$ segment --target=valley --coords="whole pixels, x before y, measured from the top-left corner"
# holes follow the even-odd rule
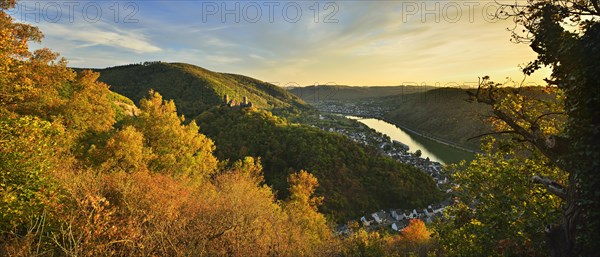
[[[356,89],[348,89],[348,87],[328,86],[318,86],[301,89],[294,89],[290,90],[321,111],[381,119],[419,135],[447,145],[453,146],[471,152],[479,150],[480,144],[478,136],[492,131],[491,127],[487,124],[486,119],[490,114],[491,110],[488,106],[467,102],[468,96],[467,92],[472,90],[453,88],[418,87],[406,86],[391,87],[396,94],[372,97],[382,91],[381,87],[360,87]],[[314,98],[314,95],[320,95],[320,98]]]
[[[331,256],[335,257],[412,256],[597,256],[600,251],[600,180],[598,174],[600,167],[600,6],[597,0],[538,0],[460,4],[443,1],[300,1],[296,2],[108,1],[56,3],[15,0],[0,0],[0,256]]]
[[[265,2],[225,1],[93,1],[56,3],[48,1],[0,0],[0,256],[287,256],[291,257],[460,256],[600,256],[600,99],[600,0],[552,0],[451,2],[439,0],[405,1],[283,1]]]
[[[442,164],[471,160],[474,156],[448,141],[424,135],[407,128],[405,132],[396,127],[397,132],[383,131],[378,126],[365,124],[360,118],[339,116],[341,114],[389,120],[389,114],[397,110],[397,105],[390,104],[389,94],[419,95],[435,89],[426,87],[351,87],[299,88],[289,91],[244,76],[213,72],[187,64],[154,62],[95,70],[100,73],[100,80],[111,85],[111,89],[133,99],[140,99],[146,90],[153,89],[183,107],[177,111],[188,117],[194,117],[200,127],[200,131],[215,141],[217,148],[216,155],[219,159],[234,160],[249,156],[262,159],[266,182],[276,190],[279,198],[285,199],[286,177],[292,170],[308,170],[316,175],[321,185],[317,193],[326,197],[321,210],[335,220],[343,222],[382,208],[421,208],[437,204],[445,198],[433,191],[447,192],[451,187],[447,176],[442,173]],[[412,189],[396,178],[385,180],[386,186],[380,187],[384,180],[377,182],[358,174],[365,173],[367,166],[371,173],[387,172],[376,167],[381,166],[399,172],[408,172],[416,175],[423,172],[430,178],[420,177],[415,188],[430,188],[431,183],[436,186],[425,195],[418,193],[421,199],[409,197],[415,193],[402,193],[405,197],[391,200],[389,193]],[[237,109],[225,106],[224,95],[240,99],[244,97],[253,103],[253,107]],[[365,151],[373,157],[342,157],[350,155],[360,156]],[[312,134],[331,139],[314,141]],[[312,101],[318,96],[330,98],[322,101]],[[355,142],[357,146],[342,142],[348,139]],[[310,127],[318,128],[323,132],[313,131]],[[390,159],[397,163],[391,166]],[[348,188],[349,183],[355,186]]]
[[[109,84],[112,90],[132,99],[135,103],[144,96],[146,90],[152,89],[164,96],[165,100],[173,100],[179,113],[196,121],[202,133],[214,140],[216,148],[215,155],[219,160],[239,160],[249,156],[261,159],[266,183],[274,189],[279,200],[288,197],[286,176],[295,171],[306,170],[317,176],[320,186],[315,193],[326,197],[320,210],[332,220],[342,223],[381,208],[422,208],[442,201],[448,186],[442,185],[445,189],[440,189],[439,181],[448,181],[441,174],[441,165],[407,152],[403,147],[395,148],[388,136],[382,135],[355,121],[322,112],[288,91],[258,80],[239,75],[214,72],[190,65],[178,63],[150,62],[95,70],[100,74],[99,80]],[[253,103],[251,107],[232,106],[223,101],[225,95],[238,101],[244,98]],[[372,95],[390,93],[384,91]]]

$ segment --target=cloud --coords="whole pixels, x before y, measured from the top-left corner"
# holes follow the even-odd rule
[[[141,22],[135,24],[113,23],[39,24],[47,36],[46,43],[80,66],[95,67],[109,66],[151,60],[157,60],[192,63],[212,70],[244,74],[266,81],[278,81],[282,84],[292,81],[301,84],[306,84],[334,82],[338,84],[365,85],[397,85],[405,81],[447,81],[466,80],[479,75],[488,74],[494,77],[520,76],[517,65],[533,59],[536,55],[525,45],[516,45],[509,42],[510,33],[505,30],[511,22],[490,23],[482,17],[485,1],[468,3],[478,4],[472,12],[475,16],[471,21],[465,2],[438,1],[441,7],[447,4],[462,6],[462,18],[457,22],[449,22],[446,18],[458,17],[456,8],[442,9],[436,14],[423,16],[419,13],[406,17],[407,5],[424,3],[435,4],[436,1],[336,1],[337,11],[333,17],[338,22],[328,23],[324,20],[332,9],[325,10],[322,1],[317,21],[314,15],[314,2],[298,2],[304,11],[300,20],[295,23],[286,22],[281,16],[281,10],[277,8],[273,23],[268,21],[265,8],[263,19],[258,23],[222,21],[220,15],[206,23],[202,21],[200,1],[138,1],[140,11],[135,18]]]
[[[47,37],[56,37],[68,41],[78,42],[78,46],[86,48],[97,46],[105,46],[124,49],[138,53],[153,53],[161,51],[161,48],[155,45],[140,31],[128,31],[122,30],[116,27],[103,24],[85,23],[71,24],[49,23],[47,24],[40,24],[41,29],[45,33]]]

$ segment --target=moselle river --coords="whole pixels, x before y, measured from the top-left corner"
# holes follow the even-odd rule
[[[403,129],[385,121],[373,118],[366,118],[351,116],[346,116],[347,118],[356,120],[377,131],[388,136],[393,140],[396,140],[409,146],[410,150],[409,151],[413,153],[418,150],[421,150],[422,158],[427,158],[428,156],[430,160],[439,162],[443,164],[457,163],[463,160],[469,161],[474,159],[475,155],[474,153],[459,149],[433,140]]]

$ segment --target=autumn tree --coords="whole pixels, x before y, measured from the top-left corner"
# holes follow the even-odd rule
[[[286,234],[290,233],[282,224],[287,221],[281,207],[276,202],[271,188],[265,185],[263,181],[260,160],[248,157],[234,163],[232,168],[216,176],[214,182],[216,193],[215,198],[207,199],[207,205],[203,209],[197,222],[206,228],[206,244],[208,255],[227,255],[238,256],[295,255],[291,252],[298,253],[298,249],[292,249],[287,245],[291,244],[284,240]]]
[[[109,99],[110,90],[106,84],[97,81],[99,74],[86,70],[77,74],[76,78],[65,85],[60,91],[64,100],[64,104],[60,106],[60,110],[56,115],[60,115],[64,120],[65,125],[73,132],[80,132],[78,133],[90,132],[94,133],[101,132],[105,132],[111,129],[115,121],[115,112]]]
[[[263,170],[260,157],[256,159],[252,157],[246,157],[241,160],[235,161],[230,169],[233,172],[245,174],[249,178],[256,181],[257,184],[264,183]]]
[[[53,176],[58,170],[69,170],[71,162],[65,151],[65,127],[61,124],[48,121],[48,110],[57,107],[61,101],[54,101],[53,97],[58,95],[57,88],[66,80],[73,78],[74,73],[69,73],[63,61],[56,61],[57,55],[46,49],[37,50],[33,53],[29,51],[28,42],[39,42],[43,35],[36,27],[16,22],[4,11],[14,7],[16,2],[12,0],[1,0],[0,5],[0,199],[0,232],[3,237],[14,232],[30,229],[28,226],[38,221],[50,203],[57,201],[60,196],[57,184]]]
[[[428,229],[423,221],[419,219],[411,219],[407,227],[398,232],[385,227],[373,228],[359,228],[358,222],[350,222],[348,225],[351,233],[343,238],[341,256],[434,256],[437,250],[435,240],[431,238],[432,233]]]
[[[0,106],[5,110],[23,115],[34,115],[46,120],[63,122],[66,127],[71,130],[68,134],[76,137],[89,130],[95,132],[109,130],[114,122],[115,114],[107,98],[109,93],[108,86],[96,81],[98,74],[87,71],[78,74],[67,67],[67,62],[63,59],[58,59],[59,55],[45,48],[29,52],[28,42],[41,42],[43,36],[39,29],[30,25],[15,22],[4,10],[15,7],[15,1],[4,0],[1,5],[0,20],[0,75]]]
[[[545,66],[552,68],[552,74],[546,81],[550,87],[556,87],[564,92],[565,100],[566,127],[563,133],[551,135],[542,132],[537,122],[554,114],[545,112],[536,117],[527,117],[526,122],[519,122],[523,117],[516,117],[501,108],[502,104],[496,94],[498,90],[494,83],[482,83],[476,97],[478,102],[485,103],[493,106],[495,116],[505,123],[515,138],[535,146],[552,164],[557,166],[568,174],[568,180],[564,183],[538,177],[531,178],[546,187],[548,192],[565,200],[562,222],[548,229],[550,246],[555,256],[597,255],[600,251],[600,185],[600,177],[596,174],[600,168],[600,145],[595,142],[600,142],[600,85],[600,25],[597,21],[600,17],[600,3],[596,0],[529,0],[525,2],[501,6],[498,13],[499,18],[513,19],[517,26],[513,31],[513,40],[519,43],[527,43],[538,54],[537,58],[524,68],[525,74],[530,74]]]
[[[112,135],[107,141],[105,146],[95,151],[91,150],[89,154],[101,161],[102,170],[109,171],[116,171],[131,172],[147,170],[148,161],[153,157],[153,155],[150,148],[144,146],[144,137],[142,133],[138,131],[132,126],[126,126]]]
[[[290,228],[292,240],[305,244],[301,248],[305,249],[304,255],[316,255],[319,251],[320,246],[328,241],[331,236],[330,231],[327,226],[325,218],[322,214],[318,212],[317,207],[323,202],[323,197],[314,196],[314,192],[318,184],[317,179],[311,174],[303,170],[289,175],[288,179],[290,196],[283,206],[288,216],[293,227]]]
[[[421,242],[425,242],[429,240],[431,235],[431,234],[427,229],[424,222],[422,220],[418,219],[411,219],[408,226],[401,231],[402,236],[407,240],[418,243]]]
[[[421,256],[427,256],[430,246],[430,242],[432,233],[428,230],[424,222],[420,219],[410,219],[408,226],[401,230],[401,240],[396,243],[400,245],[401,251],[408,252],[413,252],[417,253]]]
[[[58,189],[51,172],[58,170],[60,164],[64,168],[68,168],[68,161],[61,159],[62,153],[55,148],[61,141],[64,132],[62,128],[54,126],[50,123],[31,116],[25,116],[16,118],[0,117],[0,233],[4,233],[15,228],[19,228],[41,216],[49,203],[58,199]]]
[[[27,93],[33,89],[32,81],[26,78],[27,71],[20,68],[26,60],[33,55],[29,52],[27,43],[30,41],[39,42],[42,37],[42,33],[35,27],[28,25],[15,22],[5,11],[6,10],[15,7],[16,2],[13,0],[2,0],[0,3],[0,47],[0,71],[2,75],[0,78],[0,104],[4,107],[10,107],[25,100]]]
[[[376,231],[372,232],[369,232],[362,228],[352,232],[348,237],[344,239],[344,246],[342,250],[342,256],[362,256],[366,257],[389,256],[399,256],[399,253],[393,254],[388,250],[386,243],[385,236],[380,233]]]
[[[149,166],[152,171],[179,176],[190,177],[204,178],[213,173],[217,166],[217,160],[212,154],[215,148],[213,142],[204,135],[198,132],[199,128],[194,121],[186,125],[184,123],[184,117],[179,117],[176,112],[176,108],[173,101],[163,101],[162,97],[158,92],[150,91],[149,97],[140,101],[141,114],[131,119],[131,124],[144,135],[144,144],[151,149],[155,157],[151,159]]]

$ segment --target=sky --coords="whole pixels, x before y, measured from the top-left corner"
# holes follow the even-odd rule
[[[406,1],[230,1],[158,0],[44,1],[24,0],[14,9],[8,11],[16,20],[38,26],[46,36],[41,44],[31,44],[32,48],[46,47],[61,54],[72,67],[100,68],[149,61],[182,62],[193,64],[215,71],[242,74],[282,86],[302,86],[320,84],[366,86],[409,85],[458,86],[474,86],[478,76],[490,75],[494,81],[503,82],[509,78],[520,81],[524,78],[519,68],[535,58],[535,54],[526,44],[515,44],[510,41],[511,34],[507,29],[515,26],[511,20],[497,20],[492,18],[498,7],[493,1],[481,0],[450,1],[446,0]],[[543,69],[526,80],[537,84],[550,73]]]

